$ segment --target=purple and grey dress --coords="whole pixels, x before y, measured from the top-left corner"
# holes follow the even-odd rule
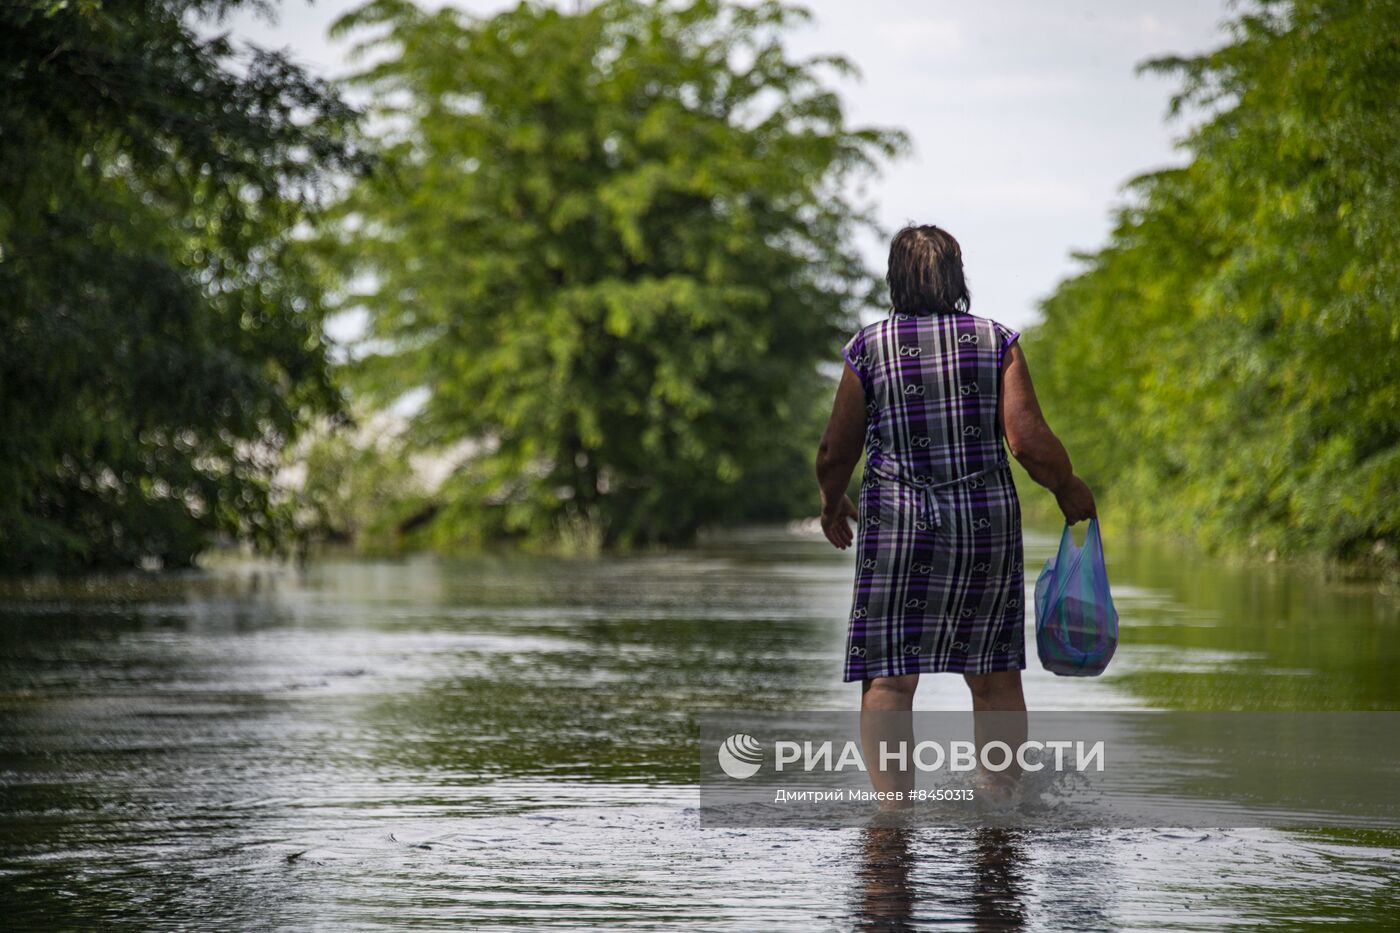
[[[983,673],[1025,669],[1023,556],[1020,510],[998,419],[1001,362],[1019,332],[973,314],[895,314],[859,330],[842,351],[863,385],[867,407],[866,468],[859,495],[856,574],[844,676],[845,681],[928,672]]]

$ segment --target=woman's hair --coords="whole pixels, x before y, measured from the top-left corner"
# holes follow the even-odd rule
[[[964,313],[970,309],[971,295],[965,279],[960,245],[952,235],[934,225],[910,226],[901,229],[892,240],[889,257],[887,276],[893,310],[900,312],[945,314]]]

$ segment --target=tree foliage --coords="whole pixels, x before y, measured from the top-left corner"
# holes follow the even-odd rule
[[[298,488],[298,527],[308,540],[353,544],[359,552],[388,553],[418,544],[411,535],[403,535],[404,527],[430,507],[425,501],[423,485],[413,463],[401,455],[394,440],[373,417],[362,417],[359,431],[351,431],[342,423],[315,435],[296,459],[304,476]]]
[[[1181,74],[1184,84],[1173,109],[1198,108],[1205,116],[1183,141],[1189,165],[1143,177],[1132,185],[1133,203],[1121,211],[1110,242],[1044,303],[1044,322],[1027,340],[1038,388],[1085,476],[1107,489],[1118,514],[1202,537],[1213,544],[1347,557],[1400,554],[1400,119],[1400,3],[1395,0],[1299,0],[1251,5],[1231,24],[1231,42],[1209,55],[1153,61],[1144,67]]]
[[[822,83],[823,69],[852,70],[842,58],[795,60],[782,48],[782,31],[807,14],[789,4],[610,0],[571,13],[528,2],[485,20],[450,9],[429,13],[401,0],[375,0],[338,22],[337,33],[356,35],[374,62],[356,80],[381,103],[374,118],[386,171],[357,185],[343,204],[340,268],[363,284],[344,303],[369,310],[370,327],[354,379],[363,396],[385,406],[415,389],[425,398],[412,416],[410,437],[419,448],[442,449],[467,441],[470,451],[441,490],[434,535],[443,542],[509,536],[548,540],[567,524],[590,523],[607,544],[684,539],[706,521],[787,513],[807,487],[814,411],[830,394],[816,361],[830,358],[877,287],[851,241],[870,216],[850,195],[848,183],[903,147],[897,132],[847,128],[838,96]]]
[[[203,37],[195,25],[242,4],[239,0],[37,0],[0,5],[0,545],[7,570],[130,564],[152,556],[172,565],[186,565],[215,532],[272,544],[286,525],[272,485],[279,453],[310,417],[339,409],[320,333],[320,290],[297,253],[293,232],[310,214],[325,175],[363,164],[343,139],[353,114],[335,94],[281,57],[254,49],[239,55],[226,39]]]

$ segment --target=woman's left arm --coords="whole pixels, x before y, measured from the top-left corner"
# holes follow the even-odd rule
[[[852,474],[862,455],[866,425],[865,398],[861,380],[848,364],[844,367],[841,381],[838,387],[831,417],[821,440],[816,460],[816,472],[822,499],[821,524],[826,537],[839,549],[845,549],[852,543],[853,533],[846,519],[857,519],[857,511],[846,492]]]

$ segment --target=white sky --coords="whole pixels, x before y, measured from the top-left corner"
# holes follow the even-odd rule
[[[1133,74],[1143,58],[1204,51],[1224,43],[1219,25],[1229,14],[1224,0],[962,0],[808,0],[815,21],[792,32],[787,45],[795,55],[838,52],[853,61],[864,77],[835,83],[847,104],[850,124],[902,127],[913,139],[913,154],[893,164],[869,189],[881,220],[892,231],[907,221],[939,224],[953,233],[963,246],[975,312],[1019,328],[1037,319],[1036,304],[1075,268],[1070,251],[1095,249],[1104,242],[1122,183],[1139,173],[1183,161],[1171,143],[1186,127],[1163,122],[1174,80]],[[285,0],[276,25],[242,13],[226,25],[237,35],[265,46],[290,49],[295,58],[326,77],[345,73],[347,42],[331,43],[327,26],[358,0]],[[515,4],[488,0],[459,0],[456,6],[488,14]],[[883,273],[887,246],[875,241],[862,244],[874,269]]]

